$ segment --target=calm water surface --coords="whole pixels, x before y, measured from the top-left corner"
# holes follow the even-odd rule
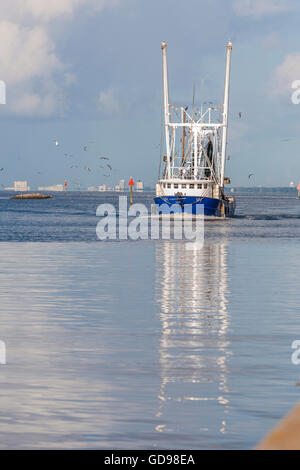
[[[10,201],[6,193],[0,193],[0,339],[6,342],[7,366],[0,366],[0,448],[201,449],[226,449],[251,448],[299,400],[300,392],[296,385],[299,379],[300,368],[291,363],[291,343],[300,337],[300,300],[299,277],[300,247],[300,202],[289,194],[238,195],[238,213],[234,220],[206,222],[206,242],[202,251],[187,251],[183,241],[98,242],[95,231],[98,220],[95,215],[98,203],[116,201],[116,195],[87,193],[62,195],[43,201]],[[137,200],[151,206],[152,194],[139,194]]]

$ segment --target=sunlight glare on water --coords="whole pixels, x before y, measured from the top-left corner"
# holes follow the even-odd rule
[[[206,224],[206,242],[203,250],[187,251],[182,241],[146,241],[110,243],[95,241],[97,196],[77,196],[65,207],[63,199],[50,200],[44,211],[33,201],[26,206],[2,200],[0,282],[1,298],[0,337],[7,347],[7,365],[0,367],[0,426],[1,448],[205,449],[210,448],[251,448],[299,399],[296,386],[300,371],[291,361],[291,344],[297,337],[300,320],[299,306],[300,298],[298,271],[300,207],[296,199],[269,196],[263,200],[257,196],[241,197],[237,219]],[[3,230],[10,210],[16,223]],[[150,204],[150,196],[139,195]],[[28,242],[31,233],[35,243]]]

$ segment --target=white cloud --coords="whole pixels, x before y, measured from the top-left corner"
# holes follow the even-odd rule
[[[265,15],[276,14],[288,11],[291,11],[295,8],[289,0],[234,0],[233,6],[235,13],[239,16],[251,16],[260,17]]]
[[[91,3],[86,0],[53,0],[49,1],[33,0],[21,0],[24,13],[29,12],[35,17],[44,21],[48,21],[54,18],[64,15],[71,15],[78,6],[84,4]]]
[[[117,97],[116,96],[116,90],[112,88],[109,89],[101,92],[98,99],[98,110],[106,116],[119,115],[121,114],[121,106],[119,101]]]
[[[0,64],[1,78],[10,86],[16,83],[33,79],[36,77],[48,76],[57,71],[62,70],[63,66],[55,54],[55,45],[51,40],[46,30],[40,26],[36,26],[31,29],[3,20],[0,24],[0,36],[2,39],[0,42]]]
[[[34,19],[44,22],[47,22],[62,16],[70,16],[80,7],[86,7],[98,10],[100,10],[106,7],[113,7],[119,4],[119,0],[53,0],[49,1],[41,0],[0,0],[0,17],[11,20],[15,20],[16,18],[24,20],[29,18],[30,16]]]
[[[47,117],[58,111],[58,104],[55,98],[56,98],[54,94],[25,93],[23,92],[19,99],[13,99],[11,105],[11,109],[14,113],[18,115],[33,116],[41,116]]]
[[[78,7],[85,7],[87,11],[101,10],[107,6],[110,7],[118,4],[118,0],[9,0],[0,0],[0,79],[6,81],[8,98],[5,110],[16,114],[29,115],[51,115],[61,111],[64,89],[76,81],[76,78],[69,69],[68,65],[62,63],[57,52],[56,46],[51,37],[52,21],[60,17],[64,19],[72,16]]]
[[[19,0],[22,4],[25,12],[26,10],[36,17],[45,21],[48,21],[59,16],[66,15],[72,15],[75,10],[79,7],[83,6],[90,7],[97,10],[101,10],[107,7],[112,7],[119,4],[119,0],[53,0],[49,1],[39,0]]]
[[[0,43],[0,67],[1,79],[5,81],[7,88],[7,104],[4,111],[8,111],[14,114],[19,114],[26,115],[26,110],[28,110],[28,115],[51,115],[58,111],[60,103],[54,105],[57,95],[57,88],[54,84],[56,77],[60,77],[65,71],[65,68],[57,56],[55,45],[51,39],[46,29],[41,26],[34,26],[30,28],[14,23],[7,21],[0,21],[0,36],[2,39]]]
[[[300,52],[296,52],[287,55],[281,65],[276,68],[272,79],[270,87],[270,91],[271,95],[276,96],[283,96],[292,95],[292,83],[297,80],[300,80]]]

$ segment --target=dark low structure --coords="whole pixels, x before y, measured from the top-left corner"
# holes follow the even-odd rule
[[[31,193],[27,194],[19,194],[12,197],[10,198],[13,199],[48,199],[53,197],[52,195],[46,194],[34,193]]]

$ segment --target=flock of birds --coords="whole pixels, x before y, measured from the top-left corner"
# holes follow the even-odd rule
[[[82,169],[90,173],[94,171],[99,169],[104,170],[103,176],[107,178],[111,176],[113,169],[112,164],[111,166],[110,158],[106,156],[102,156],[98,155],[99,160],[97,165],[96,163],[96,167],[92,168],[86,165],[82,167],[79,163],[73,161],[70,167],[72,169]],[[91,141],[87,144],[81,144],[81,152],[88,152],[90,146],[96,142]],[[69,153],[64,153],[64,157],[67,159],[74,159],[73,155]],[[54,141],[56,148],[61,148],[61,143],[56,138]],[[82,183],[74,182],[75,185],[80,187]]]
[[[82,160],[78,161],[77,162],[76,157],[69,153],[64,153],[64,158],[73,163],[70,166],[71,169],[77,169],[86,171],[90,173],[97,170],[104,170],[103,176],[107,178],[111,177],[114,170],[109,157],[99,155],[97,156],[98,160],[93,166],[93,168],[87,164],[84,167],[82,164]],[[96,142],[91,141],[87,144],[83,144],[80,146],[83,153],[88,153],[90,147]],[[53,141],[56,148],[61,149],[62,147],[61,142],[55,138]],[[81,183],[77,181],[77,182],[74,181],[71,183],[77,187],[81,188]],[[5,171],[5,167],[0,167],[0,173]],[[37,174],[41,175],[44,172],[39,170]],[[5,188],[5,184],[1,184],[2,187]]]
[[[97,165],[97,169],[105,170],[104,177],[110,177],[113,170],[111,163],[107,163],[110,161],[110,158],[105,156],[97,156],[103,164],[101,165]],[[88,152],[89,146],[95,143],[94,141],[91,141],[87,144],[82,144],[80,149],[84,152]],[[82,169],[90,173],[95,170],[88,166],[84,166]],[[79,169],[81,168],[80,164],[73,164],[69,167],[72,169]],[[74,155],[65,152],[64,157],[67,159],[72,159]],[[56,139],[54,141],[56,148],[61,147],[61,143]],[[247,175],[249,180],[256,174],[251,173]],[[281,142],[287,142],[292,139],[282,139]],[[241,120],[242,117],[242,113],[239,111],[238,115]],[[4,167],[0,167],[0,172],[2,172],[6,169]],[[73,183],[77,186],[81,186],[81,183]],[[38,170],[37,174],[42,174],[42,172]],[[230,160],[231,156],[228,156],[228,160]],[[3,183],[1,186],[4,187]],[[107,172],[108,170],[108,174],[106,174]]]
[[[105,174],[102,176],[106,177],[110,177],[113,169],[111,164],[109,163],[105,163],[105,165],[99,165],[99,168],[104,169],[108,169],[110,172],[110,174]],[[88,144],[82,144],[84,145],[81,145],[81,149],[85,152],[87,152],[88,148]],[[104,161],[102,162],[109,161],[109,157],[103,157],[99,156],[100,160]],[[67,158],[71,158],[74,156],[73,155],[66,153],[63,155]],[[89,172],[90,172],[94,171],[89,167],[85,166],[84,169],[85,170]],[[249,180],[255,175],[254,173],[251,173],[247,175]],[[56,147],[60,147],[60,142],[57,140],[53,141],[55,142]],[[71,165],[70,169],[75,168],[79,168],[79,165]],[[242,119],[242,112],[238,112],[239,119]],[[284,139],[282,141],[288,141],[291,139]],[[228,158],[229,161],[231,159],[230,154],[227,158]],[[94,142],[93,141],[89,143],[89,144],[93,144]],[[0,171],[4,170],[3,169],[0,168]]]

